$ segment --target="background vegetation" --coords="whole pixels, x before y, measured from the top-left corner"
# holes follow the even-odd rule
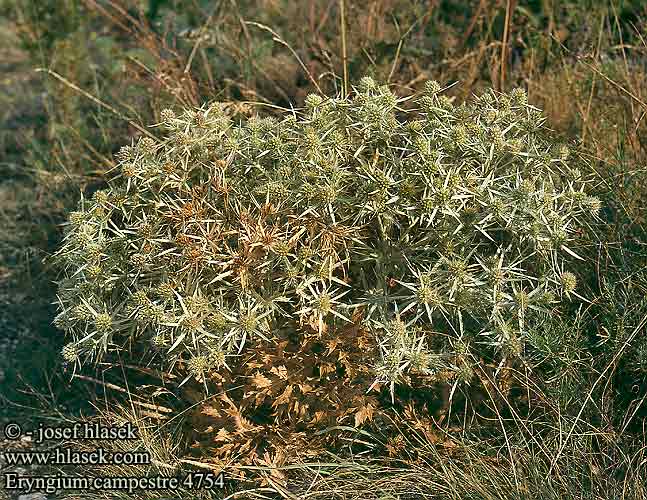
[[[273,106],[301,108],[308,93],[319,91],[334,96],[344,83],[369,74],[404,97],[421,90],[428,79],[452,86],[446,93],[458,104],[488,88],[506,91],[519,86],[527,90],[529,103],[545,111],[548,125],[565,140],[589,154],[595,194],[602,200],[601,221],[589,229],[595,237],[577,270],[583,298],[531,339],[526,361],[533,369],[511,369],[507,388],[481,377],[477,391],[457,397],[447,416],[423,414],[403,403],[388,426],[356,430],[351,424],[328,429],[348,446],[327,450],[327,459],[272,453],[255,462],[256,469],[241,469],[239,459],[227,464],[228,490],[263,498],[644,498],[647,373],[647,280],[646,215],[647,11],[640,1],[475,0],[471,1],[228,1],[4,0],[0,5],[2,66],[0,148],[0,276],[2,293],[0,379],[3,419],[19,419],[31,427],[39,421],[62,423],[89,416],[113,422],[133,420],[141,427],[143,447],[170,469],[214,466],[208,446],[196,439],[196,431],[209,425],[211,403],[200,384],[178,386],[182,380],[136,358],[109,358],[72,376],[61,367],[60,350],[69,339],[53,327],[56,274],[45,259],[61,245],[63,222],[80,199],[103,187],[121,146],[151,132],[163,109],[196,106],[214,99],[227,103],[227,112],[237,120],[257,112],[278,113]],[[425,394],[432,407],[442,407],[447,396],[440,387]],[[356,424],[371,420],[365,406]]]

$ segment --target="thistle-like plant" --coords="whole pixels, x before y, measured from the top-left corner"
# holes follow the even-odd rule
[[[145,340],[171,365],[182,360],[196,377],[212,369],[229,369],[235,355],[256,342],[276,340],[284,331],[307,325],[318,334],[358,319],[376,335],[375,378],[392,386],[410,372],[432,375],[448,369],[458,373],[457,380],[470,380],[469,358],[455,351],[455,345],[469,343],[482,357],[497,358],[523,356],[526,333],[563,300],[577,299],[577,279],[568,265],[577,256],[579,229],[600,211],[600,201],[586,193],[586,162],[580,154],[551,138],[540,111],[529,104],[521,88],[505,95],[489,91],[457,107],[436,82],[428,82],[411,110],[410,98],[397,98],[388,87],[365,77],[347,99],[309,95],[303,114],[289,113],[282,118],[254,117],[243,123],[233,123],[218,103],[178,112],[163,110],[159,126],[167,132],[159,141],[144,137],[118,152],[118,170],[109,188],[81,201],[78,210],[70,214],[65,241],[56,256],[65,275],[59,284],[60,314],[55,322],[73,338],[64,355],[68,361],[99,355],[132,339]]]

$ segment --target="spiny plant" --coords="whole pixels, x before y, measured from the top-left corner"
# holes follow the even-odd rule
[[[437,82],[427,82],[419,96],[401,98],[369,77],[363,77],[348,97],[307,96],[303,113],[289,112],[281,118],[255,116],[235,124],[218,102],[179,112],[165,109],[157,126],[167,131],[162,139],[143,137],[118,152],[118,172],[108,187],[81,201],[78,210],[70,214],[65,240],[55,257],[65,275],[59,283],[57,324],[73,338],[63,351],[64,360],[75,365],[137,341],[147,343],[169,369],[180,366],[197,379],[235,367],[243,351],[271,343],[297,332],[330,335],[344,325],[356,324],[375,338],[374,350],[366,348],[366,361],[372,368],[373,384],[389,386],[392,399],[396,384],[409,383],[412,373],[446,381],[470,383],[477,363],[523,360],[527,334],[549,320],[561,303],[578,297],[576,275],[571,265],[588,221],[597,216],[601,201],[587,193],[586,158],[551,136],[540,110],[530,105],[522,88],[505,95],[489,91],[467,103],[456,106]]]

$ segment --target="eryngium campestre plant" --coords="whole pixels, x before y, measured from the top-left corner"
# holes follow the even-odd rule
[[[467,360],[523,357],[526,333],[563,301],[577,297],[577,279],[567,263],[577,256],[575,246],[581,227],[600,210],[600,201],[586,193],[585,160],[550,138],[540,111],[527,103],[526,93],[519,88],[509,94],[485,93],[468,104],[454,105],[435,81],[427,83],[413,110],[404,110],[404,99],[365,76],[348,98],[307,97],[303,115],[287,114],[282,119],[253,117],[241,124],[233,123],[218,103],[177,113],[164,109],[160,126],[168,133],[160,141],[145,137],[118,152],[118,173],[108,188],[81,202],[78,211],[71,213],[64,243],[57,255],[65,274],[59,289],[60,313],[55,322],[74,338],[65,351],[67,361],[94,358],[133,339],[145,340],[172,367],[180,360],[196,378],[211,370],[228,369],[245,345],[274,339],[288,329],[309,328],[320,333],[359,319],[375,336],[378,347],[372,354],[376,382],[394,385],[410,372],[432,374],[454,370],[457,379],[468,383],[473,373]]]

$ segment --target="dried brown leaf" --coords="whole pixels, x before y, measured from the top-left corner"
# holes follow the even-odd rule
[[[290,400],[293,391],[293,387],[292,385],[288,385],[280,396],[276,398],[274,402],[273,401],[272,406],[276,408],[279,405],[283,404],[287,404]]]
[[[355,414],[355,427],[362,425],[366,420],[370,421],[373,419],[375,407],[370,403],[357,409],[357,411]]]
[[[288,376],[288,372],[286,366],[282,365],[277,367],[271,367],[270,372],[278,377],[283,380],[287,380]]]
[[[256,387],[261,389],[269,387],[273,386],[271,380],[266,377],[258,371],[257,371],[252,378],[252,382]]]
[[[200,412],[205,415],[216,418],[221,418],[222,416],[221,412],[219,410],[212,406],[205,405]]]

